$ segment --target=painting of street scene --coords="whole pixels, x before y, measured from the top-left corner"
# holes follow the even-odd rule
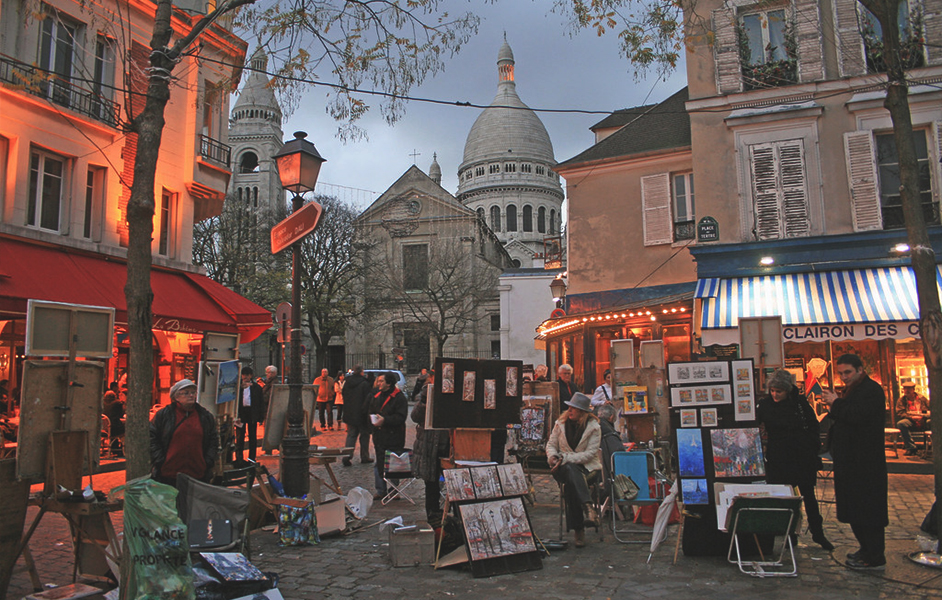
[[[518,497],[499,500],[461,505],[459,510],[467,540],[471,560],[474,561],[536,551],[536,547],[522,500]]]
[[[720,429],[711,431],[711,438],[714,461],[714,468],[716,477],[752,477],[765,475],[759,428],[745,428],[743,429]]]
[[[475,493],[469,469],[446,469],[443,473],[445,481],[446,495],[447,499],[453,502],[471,500],[475,499]]]
[[[511,463],[497,466],[499,474],[503,495],[507,496],[522,495],[528,493],[528,486],[525,474],[521,463]]]
[[[496,498],[502,495],[496,466],[473,467],[471,470],[476,499],[483,499]]]

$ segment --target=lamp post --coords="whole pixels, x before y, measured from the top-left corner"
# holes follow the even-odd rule
[[[303,421],[301,366],[301,248],[302,234],[292,245],[292,300],[291,315],[289,397],[287,416],[288,427],[282,442],[282,463],[281,474],[286,497],[301,497],[307,494],[309,487],[308,453],[309,439],[304,430]],[[305,140],[307,133],[295,132],[295,139],[286,142],[281,150],[273,157],[276,161],[282,187],[293,193],[292,216],[304,207],[303,193],[314,190],[321,165],[326,160],[321,157],[313,144]],[[316,226],[316,221],[308,233]]]
[[[551,281],[550,288],[557,308],[561,308],[565,297],[567,288],[566,284],[563,280],[561,274]]]

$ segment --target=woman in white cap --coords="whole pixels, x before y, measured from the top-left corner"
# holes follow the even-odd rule
[[[547,458],[555,479],[564,486],[567,530],[574,530],[575,546],[580,548],[585,546],[584,526],[598,526],[598,516],[591,502],[589,483],[600,479],[602,466],[599,457],[601,430],[597,417],[593,415],[590,398],[577,391],[565,404],[569,407],[556,422],[546,447]]]
[[[803,498],[809,529],[812,535],[812,540],[826,550],[833,550],[834,546],[827,539],[823,530],[823,520],[815,494],[817,473],[821,466],[821,460],[818,454],[820,447],[819,423],[813,410],[804,395],[800,394],[795,382],[795,376],[780,368],[770,376],[767,383],[769,395],[759,400],[756,415],[757,421],[764,426],[767,438],[766,458],[767,478],[769,484],[785,484],[797,486]]]
[[[177,474],[184,473],[199,480],[210,482],[218,450],[218,434],[215,417],[207,410],[197,403],[197,385],[189,379],[181,379],[170,388],[171,404],[157,412],[150,424],[150,444],[152,464],[152,477],[157,481],[175,486]]]

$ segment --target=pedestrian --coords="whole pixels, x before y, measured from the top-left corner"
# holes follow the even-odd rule
[[[612,403],[602,405],[598,408],[597,415],[600,426],[600,446],[602,454],[603,475],[604,473],[602,496],[607,498],[610,494],[609,482],[612,478],[611,470],[612,464],[612,456],[615,452],[624,451],[625,447],[618,432],[615,427],[615,422],[618,416],[618,411]]]
[[[405,424],[408,417],[408,403],[403,392],[397,388],[397,375],[387,372],[378,377],[380,384],[379,392],[372,399],[369,410],[370,418],[373,428],[373,437],[374,451],[377,458],[374,471],[376,492],[374,500],[382,499],[387,494],[387,487],[384,476],[386,450],[399,454],[404,451],[406,432]]]
[[[830,435],[837,517],[839,521],[850,525],[860,547],[858,551],[847,554],[846,566],[853,569],[885,569],[885,528],[888,524],[887,469],[884,448],[884,436],[886,401],[882,387],[865,374],[860,356],[845,353],[836,360],[836,371],[845,385],[840,396],[832,390],[825,390],[821,396],[829,408],[829,415],[833,421]]]
[[[274,386],[279,383],[278,374],[278,369],[274,365],[270,365],[265,368],[265,379],[262,385],[263,397],[262,417],[260,422],[264,423],[267,418],[268,408],[270,405],[273,392]]]
[[[813,409],[797,388],[794,375],[780,368],[769,377],[768,384],[769,394],[758,401],[756,412],[757,421],[766,429],[767,445],[765,456],[767,480],[769,484],[785,484],[797,486],[803,498],[806,516],[813,541],[826,550],[833,550],[834,546],[827,539],[823,530],[823,520],[815,493],[817,474],[821,467],[819,423]]]
[[[369,407],[372,396],[372,386],[363,373],[362,365],[356,365],[351,373],[345,380],[342,392],[345,409],[343,417],[347,433],[344,446],[354,448],[359,440],[360,450],[360,462],[365,465],[374,461],[370,457],[369,445],[370,441],[370,430]],[[352,462],[349,457],[343,457],[343,466],[351,466]]]
[[[323,368],[320,376],[314,380],[313,384],[317,387],[317,408],[322,432],[323,430],[333,430],[333,413],[332,409],[334,393],[334,380],[329,375],[328,369]]]
[[[592,397],[591,402],[594,410],[607,403],[612,404],[612,374],[611,369],[606,369],[603,374],[603,383],[596,388]]]
[[[254,373],[252,367],[246,366],[241,369],[241,393],[239,398],[238,417],[235,423],[235,455],[236,463],[241,463],[244,459],[244,450],[245,438],[248,437],[248,455],[250,460],[255,461],[257,450],[257,426],[262,414],[262,407],[264,403],[262,387],[253,379]]]
[[[429,377],[429,372],[427,368],[422,368],[419,375],[417,377],[415,385],[412,391],[412,397],[413,399],[417,396],[419,392],[425,388],[427,381]]]
[[[902,384],[903,393],[896,403],[894,414],[894,421],[904,442],[905,454],[909,456],[915,455],[917,449],[912,438],[912,431],[930,431],[930,422],[926,416],[929,411],[929,400],[916,392],[916,384],[912,381],[907,381]]]
[[[415,404],[411,414],[411,419],[416,425],[416,435],[413,451],[413,473],[425,482],[425,506],[427,521],[434,528],[440,528],[443,516],[440,500],[440,480],[442,476],[441,458],[450,456],[450,448],[449,429],[425,429],[428,393],[434,384],[435,370],[428,373],[425,386],[414,396]]]
[[[342,392],[343,387],[345,383],[345,376],[343,370],[339,370],[334,382],[334,390],[333,403],[336,410],[336,421],[338,430],[343,430],[343,420],[344,402]]]
[[[589,487],[590,482],[597,481],[601,475],[602,466],[599,456],[601,429],[598,418],[592,414],[590,397],[576,391],[567,403],[567,409],[556,422],[546,446],[547,459],[554,478],[559,483],[564,484],[567,530],[574,530],[574,543],[577,548],[585,547],[585,526],[599,526],[598,515],[591,502]]]
[[[567,364],[563,364],[558,367],[557,374],[557,381],[559,389],[559,413],[561,414],[567,410],[568,401],[572,398],[573,394],[580,391],[576,385],[572,382],[573,370],[572,366]]]
[[[157,412],[150,424],[150,448],[153,480],[176,487],[177,474],[182,473],[206,482],[211,480],[218,450],[218,434],[215,416],[197,403],[197,385],[189,379],[181,379],[170,388],[171,403]]]

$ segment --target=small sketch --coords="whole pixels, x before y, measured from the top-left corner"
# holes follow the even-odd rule
[[[446,498],[450,501],[463,501],[475,499],[475,493],[469,469],[447,469],[443,471],[445,481]]]
[[[545,406],[538,408],[525,408],[521,409],[521,427],[519,434],[521,440],[538,442],[543,440],[545,434],[546,410]]]
[[[475,393],[476,373],[473,371],[465,371],[463,375],[463,379],[462,400],[466,402],[473,402],[475,398]]]
[[[695,409],[682,409],[680,412],[681,423],[681,427],[697,427],[698,423],[697,410]]]
[[[682,403],[691,403],[693,400],[693,394],[692,390],[688,389],[683,389],[679,391],[680,401]]]
[[[706,479],[681,479],[682,495],[684,504],[693,505],[704,505],[709,504],[709,499],[707,483]]]
[[[691,378],[690,367],[679,367],[677,370],[677,380],[688,380]]]
[[[712,401],[716,403],[726,403],[727,401],[724,387],[714,387],[710,389],[711,393]]]
[[[751,397],[751,384],[747,383],[744,384],[740,382],[737,386],[737,397]]]
[[[716,408],[703,408],[700,413],[701,425],[704,427],[714,427],[717,425],[717,421],[718,417]]]
[[[706,366],[694,366],[692,369],[692,375],[693,379],[698,380],[702,380],[707,378],[707,370]]]
[[[505,395],[509,397],[513,397],[518,395],[518,382],[519,380],[517,367],[506,367],[506,376]]]
[[[499,483],[499,478],[496,466],[483,466],[470,469],[475,491],[475,497],[478,499],[486,499],[497,498],[501,496],[501,489]]]
[[[722,366],[718,365],[712,365],[709,369],[709,377],[712,379],[718,379],[723,377],[723,370]]]
[[[455,367],[454,363],[442,363],[442,393],[455,393],[455,388],[454,381]]]
[[[496,380],[490,379],[484,379],[484,409],[496,409]]]
[[[497,467],[502,490],[505,496],[509,496],[522,495],[528,492],[528,486],[523,468],[520,463],[513,463],[498,465]]]
[[[704,403],[709,402],[709,392],[708,388],[695,388],[695,398],[697,403]]]
[[[737,412],[740,414],[748,414],[752,412],[752,404],[751,400],[740,400],[737,404]]]
[[[750,381],[750,373],[748,368],[736,368],[736,377],[737,381]]]
[[[537,551],[533,536],[521,498],[508,498],[492,501],[461,505],[459,509],[467,540],[470,557],[472,561]]]

